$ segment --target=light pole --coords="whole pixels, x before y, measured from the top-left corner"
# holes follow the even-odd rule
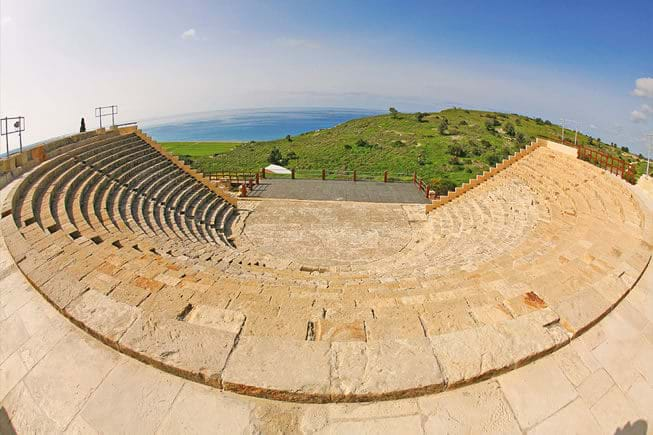
[[[650,168],[651,154],[651,150],[653,147],[653,133],[647,135],[649,139],[648,154],[646,171],[646,175],[650,177],[650,171],[649,173]]]
[[[578,146],[577,145],[577,141],[579,128],[580,126],[580,122],[572,120],[568,120],[566,121],[571,122],[575,124],[575,128],[574,133],[575,131],[574,138],[574,145]]]
[[[561,137],[562,139],[562,143],[565,143],[565,123],[568,122],[577,122],[572,119],[567,119],[563,118],[559,120],[562,125],[562,133]],[[578,129],[576,129],[576,133],[578,136]]]

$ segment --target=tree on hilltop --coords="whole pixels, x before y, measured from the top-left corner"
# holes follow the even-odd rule
[[[390,113],[392,118],[395,119],[397,118],[398,112],[396,108],[392,107],[389,108],[389,113]]]
[[[268,157],[268,162],[272,164],[282,165],[285,164],[283,157],[280,151],[277,147],[274,147],[271,151]]]
[[[427,115],[427,113],[419,112],[418,111],[415,115],[418,122],[424,122],[424,119]]]

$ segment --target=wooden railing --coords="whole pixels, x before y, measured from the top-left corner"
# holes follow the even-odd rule
[[[634,166],[624,160],[591,148],[579,146],[577,150],[577,155],[579,159],[586,161],[624,179],[632,184],[636,184],[636,172]]]

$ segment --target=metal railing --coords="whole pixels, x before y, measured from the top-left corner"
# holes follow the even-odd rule
[[[22,116],[17,116],[15,117],[6,117],[0,119],[0,136],[5,136],[6,144],[6,157],[10,156],[9,140],[9,136],[13,134],[18,134],[19,142],[19,153],[22,153],[23,149],[22,138],[22,132],[25,131],[25,118]]]

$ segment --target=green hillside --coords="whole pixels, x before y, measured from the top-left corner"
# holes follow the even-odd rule
[[[241,143],[231,142],[224,142],[214,141],[212,142],[164,142],[162,144],[166,150],[174,154],[192,157],[196,157],[211,156],[228,152],[239,146]]]
[[[216,145],[214,153],[209,146],[201,153],[185,151],[183,144],[176,143],[171,149],[195,168],[205,173],[227,170],[254,171],[269,164],[271,159],[290,168],[296,168],[298,176],[302,177],[302,170],[328,170],[347,171],[356,170],[360,174],[371,173],[380,174],[386,169],[391,174],[410,174],[414,171],[438,190],[448,189],[468,180],[515,151],[527,145],[534,137],[560,138],[561,128],[547,121],[518,115],[458,109],[448,109],[437,113],[415,114],[402,113],[375,116],[349,121],[329,129],[307,132],[299,135],[273,141],[244,143],[228,151],[221,145]],[[595,147],[630,161],[637,158],[616,147],[579,133],[578,143]],[[573,132],[566,131],[566,137],[573,140]]]

